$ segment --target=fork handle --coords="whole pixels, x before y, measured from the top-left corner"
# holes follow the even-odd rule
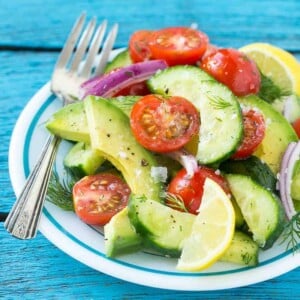
[[[61,140],[59,137],[50,135],[47,140],[40,157],[26,182],[20,195],[6,219],[4,226],[14,237],[22,239],[30,239],[36,236],[38,225],[47,191],[53,165],[59,144]]]

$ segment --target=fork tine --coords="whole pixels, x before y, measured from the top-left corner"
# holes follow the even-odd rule
[[[70,72],[74,72],[77,71],[79,65],[87,49],[89,43],[91,39],[96,23],[96,19],[94,17],[89,23],[84,31],[78,44],[78,46],[74,55],[74,57],[70,68]]]
[[[82,70],[80,76],[84,77],[89,78],[91,73],[94,61],[97,54],[99,50],[100,45],[102,42],[107,25],[107,21],[105,19],[98,27],[95,34],[89,50],[87,54],[86,62],[85,62]]]
[[[105,41],[104,45],[99,62],[97,67],[94,73],[94,77],[95,76],[102,74],[105,66],[108,60],[108,58],[113,47],[116,37],[118,30],[118,24],[115,24],[109,33]]]
[[[64,67],[67,63],[72,53],[76,43],[79,37],[86,17],[86,15],[84,12],[76,21],[70,33],[58,59],[55,65],[55,69],[58,68]]]

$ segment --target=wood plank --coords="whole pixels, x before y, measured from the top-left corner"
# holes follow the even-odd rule
[[[229,47],[239,47],[251,42],[262,41],[275,44],[291,51],[300,51],[300,34],[299,30],[300,10],[300,1],[296,0],[283,1],[279,0],[258,0],[248,1],[246,6],[244,0],[236,0],[232,1],[220,0],[213,5],[210,0],[168,1],[154,0],[150,2],[145,0],[139,1],[130,1],[126,0],[114,1],[108,0],[83,2],[79,1],[72,1],[72,7],[66,4],[62,5],[60,0],[51,0],[45,5],[43,1],[28,0],[24,3],[17,0],[9,0],[0,9],[0,48],[25,47],[33,47],[60,48],[76,17],[85,9],[89,17],[96,15],[100,21],[106,17],[110,24],[119,23],[120,29],[116,45],[120,47],[126,46],[130,35],[133,31],[140,29],[155,29],[168,26],[188,26],[195,23],[210,36],[212,42],[220,46]]]
[[[62,252],[50,243],[39,233],[35,240],[27,241],[23,241],[11,238],[1,225],[0,229],[1,243],[1,251],[0,262],[1,266],[0,279],[0,299],[105,299],[135,299],[140,300],[145,299],[149,300],[156,299],[204,299],[208,300],[219,299],[248,299],[265,300],[266,296],[270,299],[283,299],[296,300],[300,294],[299,278],[300,276],[300,268],[271,280],[250,286],[246,287],[222,291],[196,292],[172,291],[147,287],[126,282],[106,275],[89,268],[73,259]]]

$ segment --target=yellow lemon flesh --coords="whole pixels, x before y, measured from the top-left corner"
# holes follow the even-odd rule
[[[181,256],[178,261],[177,268],[178,270],[187,271],[198,271],[208,267],[218,260],[229,247],[233,237],[235,225],[235,213],[230,199],[219,185],[211,179],[207,178],[204,185],[204,190],[199,214],[196,217],[190,235],[183,242],[183,248]]]
[[[292,54],[280,48],[270,44],[264,43],[253,43],[240,48],[239,50],[246,54],[250,58],[255,61],[258,67],[262,73],[272,79],[275,84],[280,87],[283,91],[288,92],[294,93],[300,96],[300,64]]]

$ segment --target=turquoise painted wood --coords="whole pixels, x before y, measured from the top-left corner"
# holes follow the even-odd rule
[[[75,18],[84,10],[91,16],[95,15],[100,19],[107,18],[110,24],[117,22],[121,25],[117,41],[117,47],[127,46],[128,37],[134,30],[142,28],[151,29],[167,26],[196,24],[209,35],[213,43],[224,46],[238,47],[251,42],[258,41],[270,42],[293,52],[300,58],[300,1],[239,1],[211,1],[207,0],[173,1],[169,0],[161,1],[111,1],[107,0],[97,1],[44,1],[32,0],[22,1],[12,0],[8,1],[0,0],[0,157],[0,212],[8,212],[14,201],[14,193],[10,183],[7,159],[10,139],[15,122],[27,102],[42,85],[49,80],[56,57]],[[299,268],[271,280],[250,286],[231,290],[206,292],[179,292],[150,288],[129,283],[106,275],[91,269],[71,258],[54,246],[40,234],[33,241],[21,241],[10,237],[0,222],[0,299],[180,299],[185,296],[191,299],[283,299],[300,299],[300,272]]]

